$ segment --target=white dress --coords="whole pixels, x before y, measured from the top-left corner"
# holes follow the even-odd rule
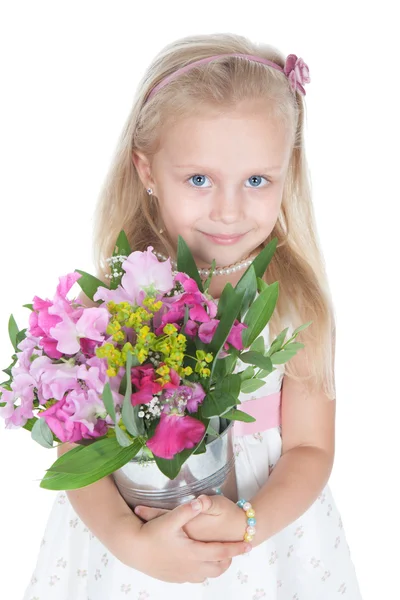
[[[211,578],[200,584],[177,584],[160,581],[124,565],[91,533],[75,512],[65,492],[57,493],[40,546],[36,566],[22,600],[116,600],[120,598],[136,600],[216,600],[222,598],[234,600],[332,600],[344,596],[349,600],[362,600],[341,518],[328,484],[311,506],[301,517],[245,555],[234,557],[228,570],[217,578]],[[250,499],[262,487],[281,455],[282,446],[281,427],[275,427],[265,431],[235,438],[236,471],[239,497]],[[265,385],[251,396],[247,394],[239,397],[243,401],[281,391],[285,365],[278,365],[268,377]],[[264,333],[267,349],[270,344],[268,323]],[[289,325],[289,334],[294,330]]]

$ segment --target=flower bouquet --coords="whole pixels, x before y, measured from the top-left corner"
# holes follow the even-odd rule
[[[275,237],[254,260],[235,287],[227,283],[217,303],[207,292],[216,265],[214,260],[208,281],[202,282],[189,248],[180,236],[178,241],[177,270],[172,270],[170,260],[159,261],[150,245],[145,252],[131,251],[126,235],[122,230],[114,248],[109,286],[92,275],[79,270],[61,277],[53,301],[34,296],[32,304],[23,305],[31,310],[28,328],[19,331],[13,315],[9,320],[9,334],[15,352],[10,366],[4,371],[10,378],[0,386],[0,414],[5,420],[6,428],[24,428],[31,431],[31,438],[48,449],[62,442],[73,442],[78,445],[61,456],[48,468],[39,486],[52,490],[69,490],[86,486],[112,474],[122,494],[131,505],[148,500],[147,504],[172,506],[187,499],[188,494],[221,489],[233,471],[232,421],[255,421],[252,417],[239,409],[239,394],[252,392],[261,387],[276,364],[287,362],[304,344],[292,342],[299,332],[312,322],[299,326],[285,344],[286,328],[266,351],[261,333],[272,315],[278,298],[278,282],[268,285],[261,279],[277,247]],[[96,305],[88,308],[66,296],[75,282]],[[248,365],[242,372],[234,372],[238,359]]]

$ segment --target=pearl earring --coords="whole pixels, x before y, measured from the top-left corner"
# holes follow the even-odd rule
[[[161,235],[164,231],[165,230],[161,228],[159,231],[159,232]]]
[[[149,188],[146,190],[149,195],[152,195],[153,193],[153,192],[152,188]]]

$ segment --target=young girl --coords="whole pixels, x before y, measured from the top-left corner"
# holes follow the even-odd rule
[[[242,36],[230,34],[188,36],[165,47],[153,61],[140,84],[99,202],[94,244],[98,277],[107,282],[108,262],[117,234],[124,228],[133,249],[145,250],[150,244],[160,256],[176,258],[176,244],[179,233],[189,245],[203,277],[215,257],[218,267],[209,291],[217,299],[226,283],[236,284],[243,272],[245,260],[253,257],[273,238],[278,237],[278,246],[265,276],[267,282],[280,281],[278,305],[264,332],[267,347],[287,325],[290,333],[299,325],[312,319],[312,324],[298,336],[305,345],[294,358],[268,376],[265,386],[252,396],[242,394],[240,400],[258,407],[257,425],[235,425],[236,472],[239,498],[251,503],[257,517],[249,552],[245,541],[246,517],[243,507],[220,495],[198,497],[197,504],[185,504],[171,511],[137,507],[135,515],[117,491],[112,475],[82,489],[58,493],[41,544],[37,565],[23,600],[115,600],[122,597],[137,600],[214,600],[224,597],[231,600],[333,600],[344,594],[349,600],[357,600],[361,597],[341,518],[328,485],[334,459],[335,384],[334,379],[335,330],[333,308],[316,231],[304,146],[305,85],[310,82],[308,65],[295,55],[284,56],[269,46],[255,45]],[[64,444],[57,449],[60,456],[75,444]]]

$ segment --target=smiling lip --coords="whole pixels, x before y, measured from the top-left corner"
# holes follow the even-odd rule
[[[218,234],[214,235],[203,232],[203,234],[213,241],[218,244],[227,244],[225,245],[233,244],[235,243],[245,235],[245,233],[241,234]]]

